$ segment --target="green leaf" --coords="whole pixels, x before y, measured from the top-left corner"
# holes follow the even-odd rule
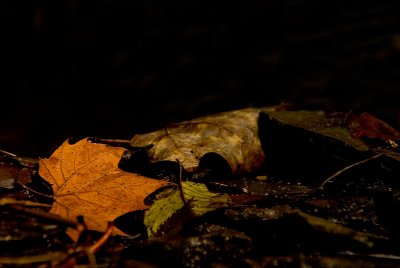
[[[146,227],[148,237],[152,237],[159,229],[161,225],[165,223],[169,218],[184,206],[184,203],[177,188],[175,188],[165,197],[159,199],[155,201],[145,213],[144,219],[144,223]]]
[[[200,216],[208,212],[210,212],[219,208],[228,206],[231,202],[229,196],[226,194],[214,193],[210,192],[204,184],[191,182],[187,181],[188,182],[182,182],[182,192],[180,192],[178,188],[166,190],[170,192],[162,193],[162,197],[155,201],[145,213],[144,222],[147,228],[147,233],[149,237],[151,237],[158,232],[161,226],[179,210],[183,208],[186,204],[194,216]]]
[[[183,195],[185,200],[189,202],[191,210],[195,216],[200,216],[206,213],[222,207],[226,207],[230,203],[230,199],[227,194],[215,193],[210,192],[204,184],[199,183],[187,182],[183,182],[182,185]]]

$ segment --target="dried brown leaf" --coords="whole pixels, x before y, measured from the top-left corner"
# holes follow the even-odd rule
[[[241,174],[245,172],[252,172],[262,165],[265,157],[258,136],[258,117],[261,109],[253,108],[247,108],[247,109],[225,112],[209,116],[202,117],[172,125],[160,130],[145,134],[139,134],[134,136],[131,141],[131,146],[136,147],[146,147],[152,145],[148,151],[150,159],[155,162],[160,161],[174,161],[179,160],[185,170],[189,172],[193,172],[197,170],[201,158],[208,153],[216,153],[223,157],[230,166],[233,174]]]

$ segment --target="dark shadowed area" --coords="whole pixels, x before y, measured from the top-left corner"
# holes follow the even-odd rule
[[[138,1],[43,0],[37,1],[6,0],[0,2],[0,15],[2,47],[0,51],[2,110],[0,137],[0,148],[19,154],[37,156],[47,155],[66,138],[72,136],[92,136],[130,139],[135,133],[155,130],[169,123],[226,110],[279,104],[283,102],[291,102],[308,109],[324,109],[328,111],[346,111],[350,110],[368,111],[397,127],[399,123],[400,83],[400,3],[395,0],[371,3],[363,1],[332,1],[328,3],[314,0],[220,1],[185,1],[181,3],[142,0]]]

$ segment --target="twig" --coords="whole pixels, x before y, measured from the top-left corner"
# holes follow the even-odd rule
[[[24,185],[21,185],[21,187],[29,191],[41,196],[49,198],[54,200],[54,197],[53,196],[41,193],[31,188]]]
[[[49,220],[53,222],[64,224],[70,227],[76,228],[77,224],[77,222],[64,218],[54,214],[49,213],[44,211],[33,209],[26,208],[20,205],[11,205],[10,208],[15,210],[19,212],[23,212],[23,213]]]
[[[377,158],[383,155],[382,153],[375,155],[367,159],[365,159],[361,161],[357,162],[342,169],[338,171],[329,177],[321,184],[319,188],[323,189],[326,183],[330,181],[334,178],[338,176],[342,173],[352,168],[363,164],[369,161]]]
[[[0,154],[1,152],[4,156],[5,155],[15,158],[17,155],[7,151],[3,150],[0,149]]]
[[[113,224],[112,222],[108,222],[108,224],[107,228],[105,232],[100,239],[95,242],[89,249],[90,253],[94,254],[95,253],[100,249],[100,247],[104,245],[107,240],[108,240],[111,235],[114,228]]]
[[[187,202],[184,196],[182,182],[182,166],[179,160],[177,158],[176,160],[179,166],[179,176],[178,185],[180,193],[181,198],[185,205]]]
[[[17,200],[12,198],[1,198],[0,201],[0,206],[11,205],[20,205],[28,207],[40,207],[51,208],[52,206],[48,204],[41,203],[30,201],[21,200]]]

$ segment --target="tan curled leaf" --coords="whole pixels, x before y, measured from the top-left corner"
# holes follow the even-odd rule
[[[118,163],[125,149],[118,147],[113,147],[102,144],[91,143],[88,139],[83,139],[72,145],[66,141],[47,159],[40,159],[39,164],[39,175],[50,183],[54,193],[54,203],[50,212],[74,220],[77,216],[82,215],[89,229],[93,230],[102,231],[106,229],[108,221],[112,221],[119,216],[131,211],[144,209],[148,208],[143,201],[146,196],[158,189],[169,184],[167,182],[148,178],[140,175],[126,172],[118,168]],[[115,229],[114,234],[125,235],[122,231]]]
[[[150,159],[155,162],[160,161],[174,161],[179,160],[185,170],[189,172],[194,172],[198,167],[201,158],[208,153],[216,153],[223,157],[230,166],[233,174],[240,174],[253,171],[259,168],[263,164],[265,157],[258,136],[258,118],[260,109],[252,108],[226,112],[203,117],[171,125],[161,130],[145,134],[138,134],[133,137],[131,141],[131,146],[136,147],[146,147],[152,145],[148,151]]]

